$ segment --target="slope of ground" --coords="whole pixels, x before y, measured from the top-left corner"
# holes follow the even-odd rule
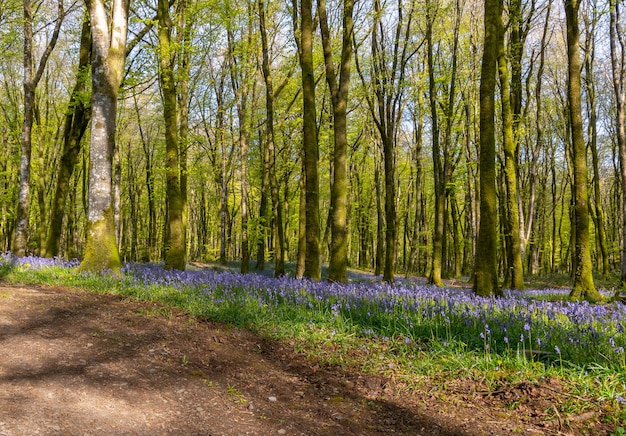
[[[467,381],[448,387],[431,386],[419,391],[406,389],[400,384],[382,377],[351,372],[340,368],[321,367],[293,351],[288,345],[270,341],[249,332],[207,322],[201,322],[163,306],[61,288],[4,286],[0,291],[0,435],[151,435],[166,434],[189,435],[388,435],[610,434],[611,430],[594,415],[562,418],[552,405],[562,400],[554,386],[528,385],[488,394]],[[517,406],[513,412],[502,406],[514,402]]]

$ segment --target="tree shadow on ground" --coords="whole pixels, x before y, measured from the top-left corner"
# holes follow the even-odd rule
[[[0,314],[0,355],[7,356],[0,361],[0,402],[4,403],[0,418],[5,426],[26,429],[23,434],[42,428],[65,434],[78,434],[87,427],[92,434],[126,433],[133,434],[176,433],[181,434],[272,434],[283,430],[290,434],[321,435],[376,435],[380,434],[433,435],[479,434],[435,411],[439,406],[432,404],[428,408],[391,389],[385,378],[353,373],[340,368],[323,368],[294,353],[288,345],[260,338],[252,333],[221,325],[198,321],[156,304],[127,301],[120,298],[51,288],[14,288],[4,288]]]

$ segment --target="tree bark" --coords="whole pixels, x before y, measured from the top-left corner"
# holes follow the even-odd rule
[[[435,17],[432,10],[435,6],[429,1],[426,5],[426,35],[427,53],[429,76],[429,97],[431,116],[431,128],[434,186],[435,197],[434,202],[433,252],[432,257],[432,265],[429,277],[429,282],[434,285],[439,287],[443,286],[442,275],[444,232],[445,196],[445,191],[446,183],[441,154],[438,108],[437,93],[434,68],[433,27]]]
[[[58,1],[58,15],[52,36],[41,58],[36,72],[33,71],[33,20],[32,9],[30,0],[23,0],[24,22],[23,26],[24,34],[23,81],[24,103],[24,117],[22,127],[22,146],[20,166],[20,175],[16,225],[15,252],[18,256],[24,256],[27,251],[28,239],[31,167],[32,145],[32,128],[34,120],[35,104],[35,92],[38,84],[42,77],[48,60],[57,42],[60,30],[65,14],[62,0]]]
[[[165,0],[159,0],[157,12],[159,45],[159,79],[162,92],[165,126],[166,160],[165,164],[167,205],[167,232],[165,263],[165,269],[185,270],[186,264],[186,252],[183,221],[183,214],[184,204],[180,187],[180,165],[179,156],[180,150],[176,84],[174,73],[175,51],[172,42],[172,29],[173,25],[169,10],[169,2]]]
[[[585,86],[587,98],[587,114],[588,118],[587,131],[587,135],[588,147],[591,152],[592,158],[594,207],[590,209],[594,223],[596,231],[595,231],[597,250],[599,261],[602,267],[602,275],[606,278],[610,274],[609,260],[605,233],[605,214],[603,209],[600,182],[598,147],[597,140],[598,136],[597,131],[598,118],[596,96],[596,85],[594,69],[595,51],[595,42],[594,37],[597,28],[596,25],[598,18],[594,10],[591,17],[591,23],[587,23],[587,29],[585,41],[585,58],[584,63],[585,81]]]
[[[337,81],[336,68],[332,57],[331,39],[326,10],[326,0],[318,0],[318,7],[325,63],[326,79],[330,92],[333,111],[333,127],[334,141],[333,164],[333,181],[331,187],[331,235],[329,270],[329,281],[347,282],[347,192],[348,188],[347,169],[347,105],[350,77],[350,65],[352,53],[353,23],[353,16],[354,0],[345,0],[343,12],[343,32],[339,82]]]
[[[584,137],[583,127],[581,97],[581,67],[579,51],[579,28],[578,15],[580,0],[565,0],[568,65],[568,81],[569,125],[573,155],[572,159],[574,176],[574,220],[571,225],[575,229],[574,266],[574,282],[570,298],[577,300],[584,299],[591,301],[600,301],[602,298],[594,285],[590,252],[589,217],[587,183],[587,166],[586,145]]]
[[[128,22],[128,0],[112,0],[111,10],[107,11],[103,0],[89,0],[88,5],[92,30],[92,94],[89,190],[88,232],[84,256],[80,269],[86,271],[118,270],[121,265],[115,234],[112,197],[112,159],[115,143],[117,104],[118,91],[124,71]]]
[[[315,83],[312,52],[313,48],[313,27],[312,0],[301,0],[300,59],[302,75],[303,111],[303,140],[306,193],[306,256],[304,276],[316,280],[321,279],[320,247],[319,188],[319,176],[318,172],[319,160],[319,147],[317,135],[317,129],[315,95]]]
[[[624,80],[624,66],[625,46],[623,35],[619,29],[620,22],[619,9],[619,3],[615,0],[610,0],[610,44],[613,90],[615,95],[616,107],[615,121],[616,125],[616,132],[620,165],[620,182],[622,190],[621,213],[622,211],[622,226],[621,230],[622,242],[620,262],[621,286],[626,288],[626,126]]]
[[[70,181],[81,150],[81,142],[88,125],[90,117],[89,107],[83,95],[87,88],[88,71],[91,53],[91,31],[89,18],[86,14],[82,24],[78,69],[76,82],[71,95],[68,110],[65,115],[63,134],[63,146],[55,191],[50,213],[50,222],[45,251],[45,256],[54,257],[59,255],[60,243],[66,201],[70,188]]]
[[[517,188],[517,145],[514,133],[514,117],[511,100],[511,90],[509,82],[509,72],[507,56],[504,40],[505,29],[500,18],[498,32],[498,73],[500,85],[503,137],[505,189],[506,193],[505,198],[506,206],[507,234],[505,235],[507,252],[508,284],[512,289],[523,290],[524,286],[523,264],[521,252],[518,193]]]
[[[480,217],[478,237],[475,257],[473,291],[478,295],[484,296],[501,295],[498,283],[497,260],[497,213],[495,131],[494,127],[495,119],[495,104],[494,100],[496,80],[499,30],[501,24],[502,0],[484,0],[484,24],[485,28],[483,56],[481,70],[480,93],[480,160],[479,164],[480,178]]]
[[[265,8],[263,0],[259,0],[258,6],[260,17],[260,28],[262,47],[262,70],[266,88],[266,121],[265,125],[266,131],[266,146],[269,159],[268,164],[268,174],[269,178],[272,203],[273,223],[277,240],[274,251],[275,268],[274,273],[275,278],[285,275],[285,265],[284,261],[285,251],[285,239],[283,221],[283,211],[279,196],[279,188],[276,173],[276,156],[274,132],[274,91],[272,77],[270,69],[270,62],[265,19]]]

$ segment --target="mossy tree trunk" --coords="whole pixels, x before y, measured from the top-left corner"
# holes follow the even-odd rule
[[[579,50],[579,43],[580,39],[578,13],[581,0],[565,0],[568,65],[568,87],[567,91],[569,107],[569,126],[572,150],[574,209],[572,226],[575,231],[573,288],[569,297],[575,300],[601,301],[602,297],[596,289],[594,284],[590,251],[590,241],[587,178],[587,163],[586,146],[583,129],[581,97],[581,64]]]
[[[502,0],[484,0],[484,48],[481,69],[480,94],[480,159],[479,163],[480,217],[474,268],[473,290],[477,295],[488,296],[501,294],[498,283],[497,260],[497,210],[495,132],[495,97],[499,30],[501,24]]]
[[[162,93],[165,124],[166,159],[166,193],[168,200],[166,253],[165,258],[165,268],[171,269],[184,270],[186,265],[186,252],[183,221],[183,212],[184,204],[180,188],[180,178],[178,116],[177,104],[176,83],[174,75],[175,55],[175,49],[172,43],[172,22],[169,11],[169,2],[165,0],[159,0],[157,12],[158,22],[159,52],[159,77]]]
[[[329,280],[340,282],[347,282],[347,201],[348,189],[347,166],[347,108],[350,77],[350,67],[352,52],[354,0],[345,0],[343,7],[343,33],[339,77],[338,81],[335,65],[333,59],[331,35],[328,23],[325,0],[318,0],[318,7],[325,63],[326,79],[330,92],[333,111],[333,128],[334,140],[333,163],[333,182],[331,186],[331,235],[329,269]]]
[[[70,98],[70,103],[65,116],[63,132],[63,145],[54,196],[51,206],[49,227],[44,254],[48,257],[58,256],[59,252],[61,235],[66,202],[70,188],[70,181],[81,150],[81,142],[88,125],[90,117],[89,106],[84,97],[89,76],[87,70],[90,64],[91,50],[91,32],[89,17],[85,15],[81,32],[81,39],[79,53],[79,61],[77,79]]]
[[[434,66],[433,27],[436,14],[435,7],[429,0],[426,4],[426,32],[425,36],[427,49],[429,84],[429,97],[431,117],[431,130],[434,184],[434,219],[432,253],[432,264],[428,282],[436,286],[443,286],[442,275],[444,232],[445,194],[446,181],[441,154],[439,120],[437,94]]]
[[[182,204],[182,242],[185,252],[185,259],[187,258],[189,213],[188,188],[188,174],[187,159],[189,144],[189,108],[190,94],[191,56],[193,35],[194,1],[180,0],[177,4],[176,14],[178,18],[178,28],[176,45],[179,51],[177,56],[178,64],[177,68],[178,100],[179,161],[180,193]]]
[[[449,186],[455,166],[453,152],[453,128],[456,109],[456,90],[459,37],[459,32],[461,21],[461,3],[456,0],[454,8],[454,19],[450,70],[442,74],[449,77],[449,82],[439,91],[437,83],[443,81],[435,75],[436,63],[434,57],[436,48],[439,44],[433,40],[433,27],[436,21],[439,6],[430,2],[426,2],[426,40],[429,77],[429,94],[431,118],[435,203],[435,212],[433,234],[433,244],[432,267],[429,278],[429,282],[439,287],[443,285],[442,278],[444,274],[444,267],[447,262],[445,236],[448,229],[447,220],[449,212],[447,206],[454,189]],[[440,109],[445,128],[443,132],[443,141],[440,140],[439,115]],[[439,93],[448,99],[441,101],[437,98]]]
[[[315,83],[313,59],[313,27],[312,0],[302,0],[300,11],[300,59],[302,79],[303,109],[303,142],[306,194],[306,255],[304,276],[316,280],[321,279],[320,248],[320,238],[321,232],[319,206],[319,148],[317,130],[315,94]]]
[[[112,161],[115,142],[118,91],[124,71],[128,22],[128,0],[113,0],[108,11],[103,0],[88,0],[88,6],[92,31],[92,92],[90,162],[89,177],[87,238],[83,260],[79,269],[88,271],[115,270],[122,266],[115,238],[112,189]]]
[[[511,99],[511,88],[509,82],[509,69],[506,48],[504,42],[505,29],[500,18],[498,32],[498,74],[500,85],[503,141],[503,148],[505,159],[504,164],[506,216],[507,225],[505,227],[507,231],[505,237],[506,241],[508,287],[520,290],[524,289],[524,280],[521,248],[519,210],[517,183],[517,144],[514,132],[514,117]]]

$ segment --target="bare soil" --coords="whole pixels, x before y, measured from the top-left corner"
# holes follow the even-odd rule
[[[119,297],[52,287],[0,286],[0,435],[299,435],[467,435],[540,434],[605,435],[614,430],[602,422],[602,410],[578,416],[561,416],[555,406],[566,400],[557,380],[538,384],[523,384],[487,394],[477,382],[459,380],[446,386],[426,385],[420,390],[406,388],[402,383],[379,376],[320,365],[295,352],[289,344],[271,341],[247,331],[199,320],[154,303],[129,301]]]

